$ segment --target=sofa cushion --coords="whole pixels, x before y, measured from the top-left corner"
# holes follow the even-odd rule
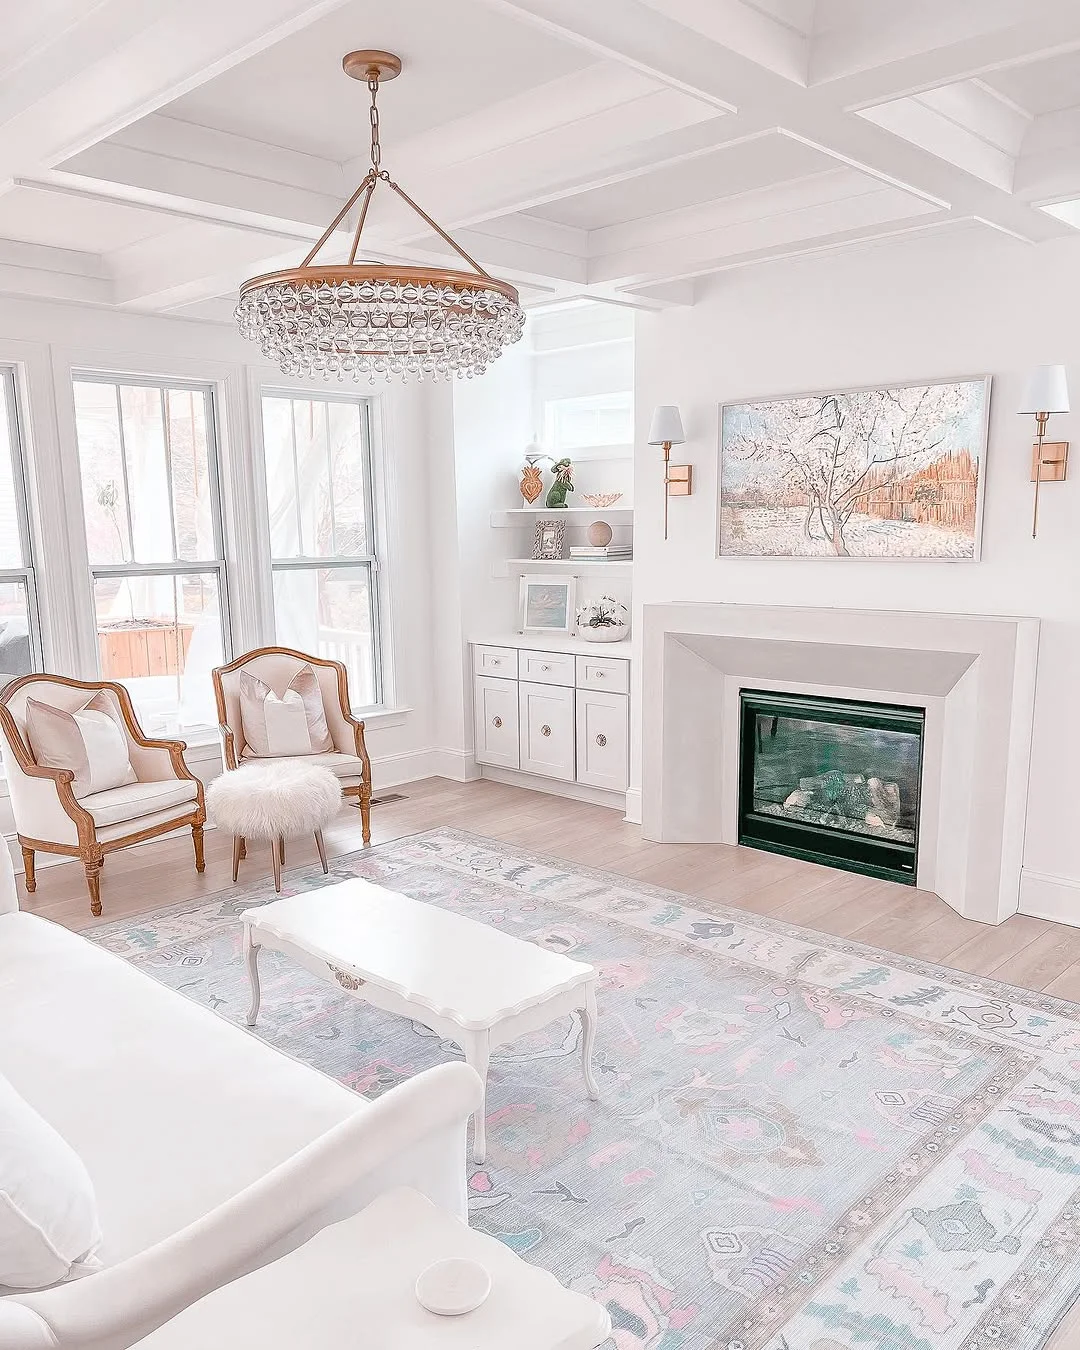
[[[80,1155],[94,1184],[104,1238],[98,1254],[108,1266],[178,1230],[233,1195],[352,1112],[368,1109],[362,1098],[307,1066],[297,1063],[226,1020],[150,979],[120,958],[47,921],[24,913],[0,913],[0,1071]],[[197,968],[190,973],[193,987],[200,981]]]
[[[81,706],[72,711],[30,698],[26,699],[26,722],[27,738],[36,762],[43,767],[72,770],[75,776],[71,786],[73,794],[78,798],[133,782],[136,776],[129,759],[127,736],[112,702],[102,689]]]
[[[23,1290],[41,1289],[100,1267],[93,1255],[102,1239],[93,1185],[82,1161],[60,1134],[0,1074],[0,1287]]]
[[[198,785],[194,781],[170,779],[156,782],[135,782],[85,796],[81,799],[81,805],[90,812],[97,827],[135,820],[177,806],[193,801],[197,798]]]

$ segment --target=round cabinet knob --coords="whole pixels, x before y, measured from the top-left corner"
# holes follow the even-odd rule
[[[491,664],[494,666],[501,666],[502,662],[501,658],[491,658]]]
[[[605,747],[607,743],[607,737],[602,733],[598,733],[595,739],[596,745],[601,748]]]
[[[499,716],[495,716],[493,719],[493,725],[497,730],[503,726],[503,719]]]
[[[540,727],[541,734],[545,737],[550,737],[551,733],[551,729],[550,726],[546,724]]]
[[[605,672],[602,670],[598,670],[594,673],[597,679],[601,679],[605,678]]]
[[[541,664],[540,669],[541,671],[546,672],[550,670],[549,665],[545,664]]]

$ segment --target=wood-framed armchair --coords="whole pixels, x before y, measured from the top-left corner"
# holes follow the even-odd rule
[[[303,757],[308,761],[329,768],[341,782],[343,796],[357,798],[361,816],[363,845],[370,844],[370,808],[372,792],[371,764],[365,742],[364,723],[351,716],[346,667],[337,661],[312,656],[291,648],[273,646],[254,649],[213,670],[212,675],[221,733],[225,769],[235,769],[245,758],[246,749],[240,706],[240,674],[247,671],[270,687],[279,698],[283,696],[291,681],[304,665],[310,665],[318,678],[327,726],[334,744],[334,751]]]
[[[36,891],[35,853],[39,851],[79,858],[83,861],[93,916],[101,915],[100,875],[106,854],[190,825],[197,872],[204,872],[203,829],[206,817],[202,782],[187,768],[184,741],[149,739],[143,734],[126,688],[109,680],[86,682],[55,675],[33,674],[11,680],[0,691],[0,741],[17,833],[24,862],[26,892]],[[129,758],[137,781],[76,798],[72,786],[76,774],[70,769],[44,767],[35,762],[26,730],[26,704],[28,699],[74,712],[100,691],[113,701],[127,738]]]

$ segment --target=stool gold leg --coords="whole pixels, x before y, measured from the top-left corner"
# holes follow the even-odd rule
[[[237,882],[240,863],[242,857],[243,837],[236,835],[233,842],[233,864],[232,879],[234,884]]]
[[[315,829],[314,835],[322,868],[324,875],[328,873],[328,866],[323,837],[321,829]]]
[[[284,836],[279,836],[278,844],[279,844],[280,863],[284,865],[286,861],[286,850]]]
[[[281,861],[278,846],[278,841],[271,840],[271,848],[276,892],[280,894],[281,888]]]

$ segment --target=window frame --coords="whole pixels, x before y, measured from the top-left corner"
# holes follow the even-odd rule
[[[374,398],[369,395],[303,388],[267,383],[258,385],[258,430],[259,476],[265,545],[265,562],[270,578],[270,620],[275,643],[277,639],[277,607],[273,576],[280,571],[313,571],[362,566],[368,568],[368,589],[371,602],[371,637],[374,696],[372,703],[357,704],[349,711],[368,714],[384,709],[387,684],[383,579],[380,545],[383,522],[376,477],[379,470],[375,448]],[[360,416],[368,548],[367,554],[300,555],[293,558],[277,558],[274,553],[269,521],[269,496],[266,479],[265,404],[266,399],[284,399],[294,406],[290,417],[294,476],[298,470],[295,407],[296,402],[320,402],[326,405],[327,433],[330,403],[336,403],[357,407]],[[331,503],[333,495],[331,472],[328,476]],[[299,524],[299,496],[297,492],[298,528]]]
[[[34,673],[44,670],[41,616],[38,598],[36,571],[36,556],[31,519],[26,454],[25,420],[20,405],[18,373],[16,366],[8,362],[0,362],[0,382],[4,386],[17,526],[23,562],[21,567],[0,566],[0,585],[8,583],[21,584],[25,587],[31,666]]]
[[[229,561],[224,520],[225,504],[222,485],[221,442],[218,425],[219,401],[214,381],[71,366],[68,376],[74,409],[75,385],[82,383],[108,384],[116,388],[116,401],[129,540],[134,538],[131,529],[131,503],[128,491],[128,470],[120,391],[122,387],[154,388],[160,392],[165,458],[171,469],[171,452],[165,403],[166,391],[183,390],[202,394],[205,403],[208,471],[210,487],[212,536],[217,557],[193,561],[178,560],[155,563],[124,562],[113,564],[97,564],[90,558],[86,527],[85,506],[82,502],[82,462],[75,413],[75,455],[80,484],[80,508],[78,526],[81,532],[87,567],[90,613],[96,614],[95,584],[99,578],[114,578],[216,574],[224,662],[231,661],[234,649]],[[172,477],[168,476],[169,504],[175,542]],[[100,655],[95,642],[94,667],[99,678],[103,678]]]

